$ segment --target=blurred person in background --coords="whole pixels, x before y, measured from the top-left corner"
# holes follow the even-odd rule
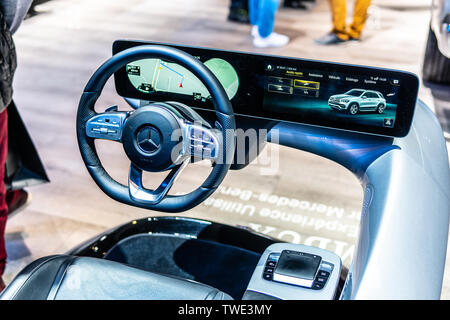
[[[26,14],[31,4],[32,0],[0,0],[0,71],[1,75],[0,82],[0,292],[4,289],[5,285],[2,278],[6,263],[7,256],[5,244],[5,230],[8,214],[18,210],[27,202],[28,197],[28,193],[23,190],[19,190],[7,193],[4,182],[5,174],[5,166],[8,149],[8,141],[7,108],[12,101],[12,82],[17,63],[16,60],[16,53],[12,35],[18,28]]]
[[[250,23],[249,18],[249,11],[248,0],[230,0],[230,7],[228,16],[228,20],[230,21],[242,23]],[[289,8],[301,9],[305,10],[309,7],[304,4],[306,3],[314,3],[316,0],[284,0],[283,6]],[[31,8],[28,14],[30,15],[36,14],[34,7],[35,3],[39,4],[40,2],[44,2],[49,0],[34,0]]]
[[[231,21],[243,23],[249,23],[248,0],[231,0],[230,5],[229,15],[228,16],[228,20]]]
[[[249,5],[249,14],[252,27],[251,33],[253,37],[253,45],[258,48],[279,47],[287,45],[290,39],[285,35],[279,34],[273,31],[274,27],[275,15],[281,0],[249,0],[248,7]]]
[[[355,40],[359,41],[367,18],[367,12],[369,5],[370,7],[371,0],[356,0],[355,2],[353,14],[353,21],[350,26],[346,25],[346,0],[329,0],[331,8],[333,28],[331,32],[316,40],[317,43],[323,45],[331,45],[345,42],[351,40]]]
[[[307,10],[308,8],[308,6],[304,4],[307,2],[313,3],[316,1],[314,0],[284,0],[284,7],[292,8],[297,9]]]

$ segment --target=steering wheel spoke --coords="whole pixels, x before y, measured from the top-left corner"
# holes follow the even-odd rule
[[[174,167],[160,185],[160,186],[153,190],[146,189],[143,185],[142,180],[142,173],[144,172],[133,164],[130,165],[129,179],[128,184],[129,194],[132,200],[142,203],[146,204],[153,205],[157,204],[162,201],[169,191],[178,177],[181,172],[182,172],[189,162],[189,160],[187,159],[180,164]]]
[[[116,141],[121,141],[122,137],[123,128],[125,121],[128,116],[128,112],[108,111],[103,113],[97,114],[89,119],[86,123],[86,136],[96,139],[100,139]]]

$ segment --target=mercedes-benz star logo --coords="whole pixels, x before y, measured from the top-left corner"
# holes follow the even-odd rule
[[[147,126],[140,129],[137,135],[137,144],[141,150],[147,153],[153,153],[157,151],[160,147],[161,141],[161,136],[158,130],[155,128],[151,126]]]

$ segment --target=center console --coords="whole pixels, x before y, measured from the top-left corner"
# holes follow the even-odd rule
[[[307,300],[312,300],[316,299],[329,300],[334,299],[339,281],[341,269],[341,262],[340,257],[329,251],[314,247],[297,244],[281,243],[276,243],[268,247],[261,257],[255,269],[246,291],[243,297],[244,300],[260,299]]]

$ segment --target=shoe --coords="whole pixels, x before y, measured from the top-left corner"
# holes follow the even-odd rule
[[[21,189],[21,190],[10,191],[6,193],[6,200],[8,208],[8,215],[9,217],[17,213],[26,208],[31,201],[31,194],[25,190]]]
[[[284,3],[284,7],[299,9],[307,9],[307,6],[301,3],[305,0],[285,0]]]
[[[277,47],[281,47],[287,45],[289,42],[289,37],[288,37],[284,35],[273,32],[269,35],[269,36],[264,38],[257,34],[253,41],[253,45],[256,47],[260,48]]]
[[[241,23],[250,23],[248,11],[244,9],[240,8],[231,8],[228,17],[229,22],[230,21]]]
[[[3,291],[6,286],[1,276],[0,278],[0,293]]]
[[[335,34],[336,33],[331,32],[326,35],[322,37],[315,40],[316,43],[322,45],[330,45],[339,44],[347,41],[340,38]]]
[[[251,36],[254,37],[258,36],[259,34],[258,26],[257,25],[253,25],[255,26],[252,26],[251,32]]]
[[[349,41],[360,42],[361,42],[361,38],[358,38],[350,36],[349,39]]]

